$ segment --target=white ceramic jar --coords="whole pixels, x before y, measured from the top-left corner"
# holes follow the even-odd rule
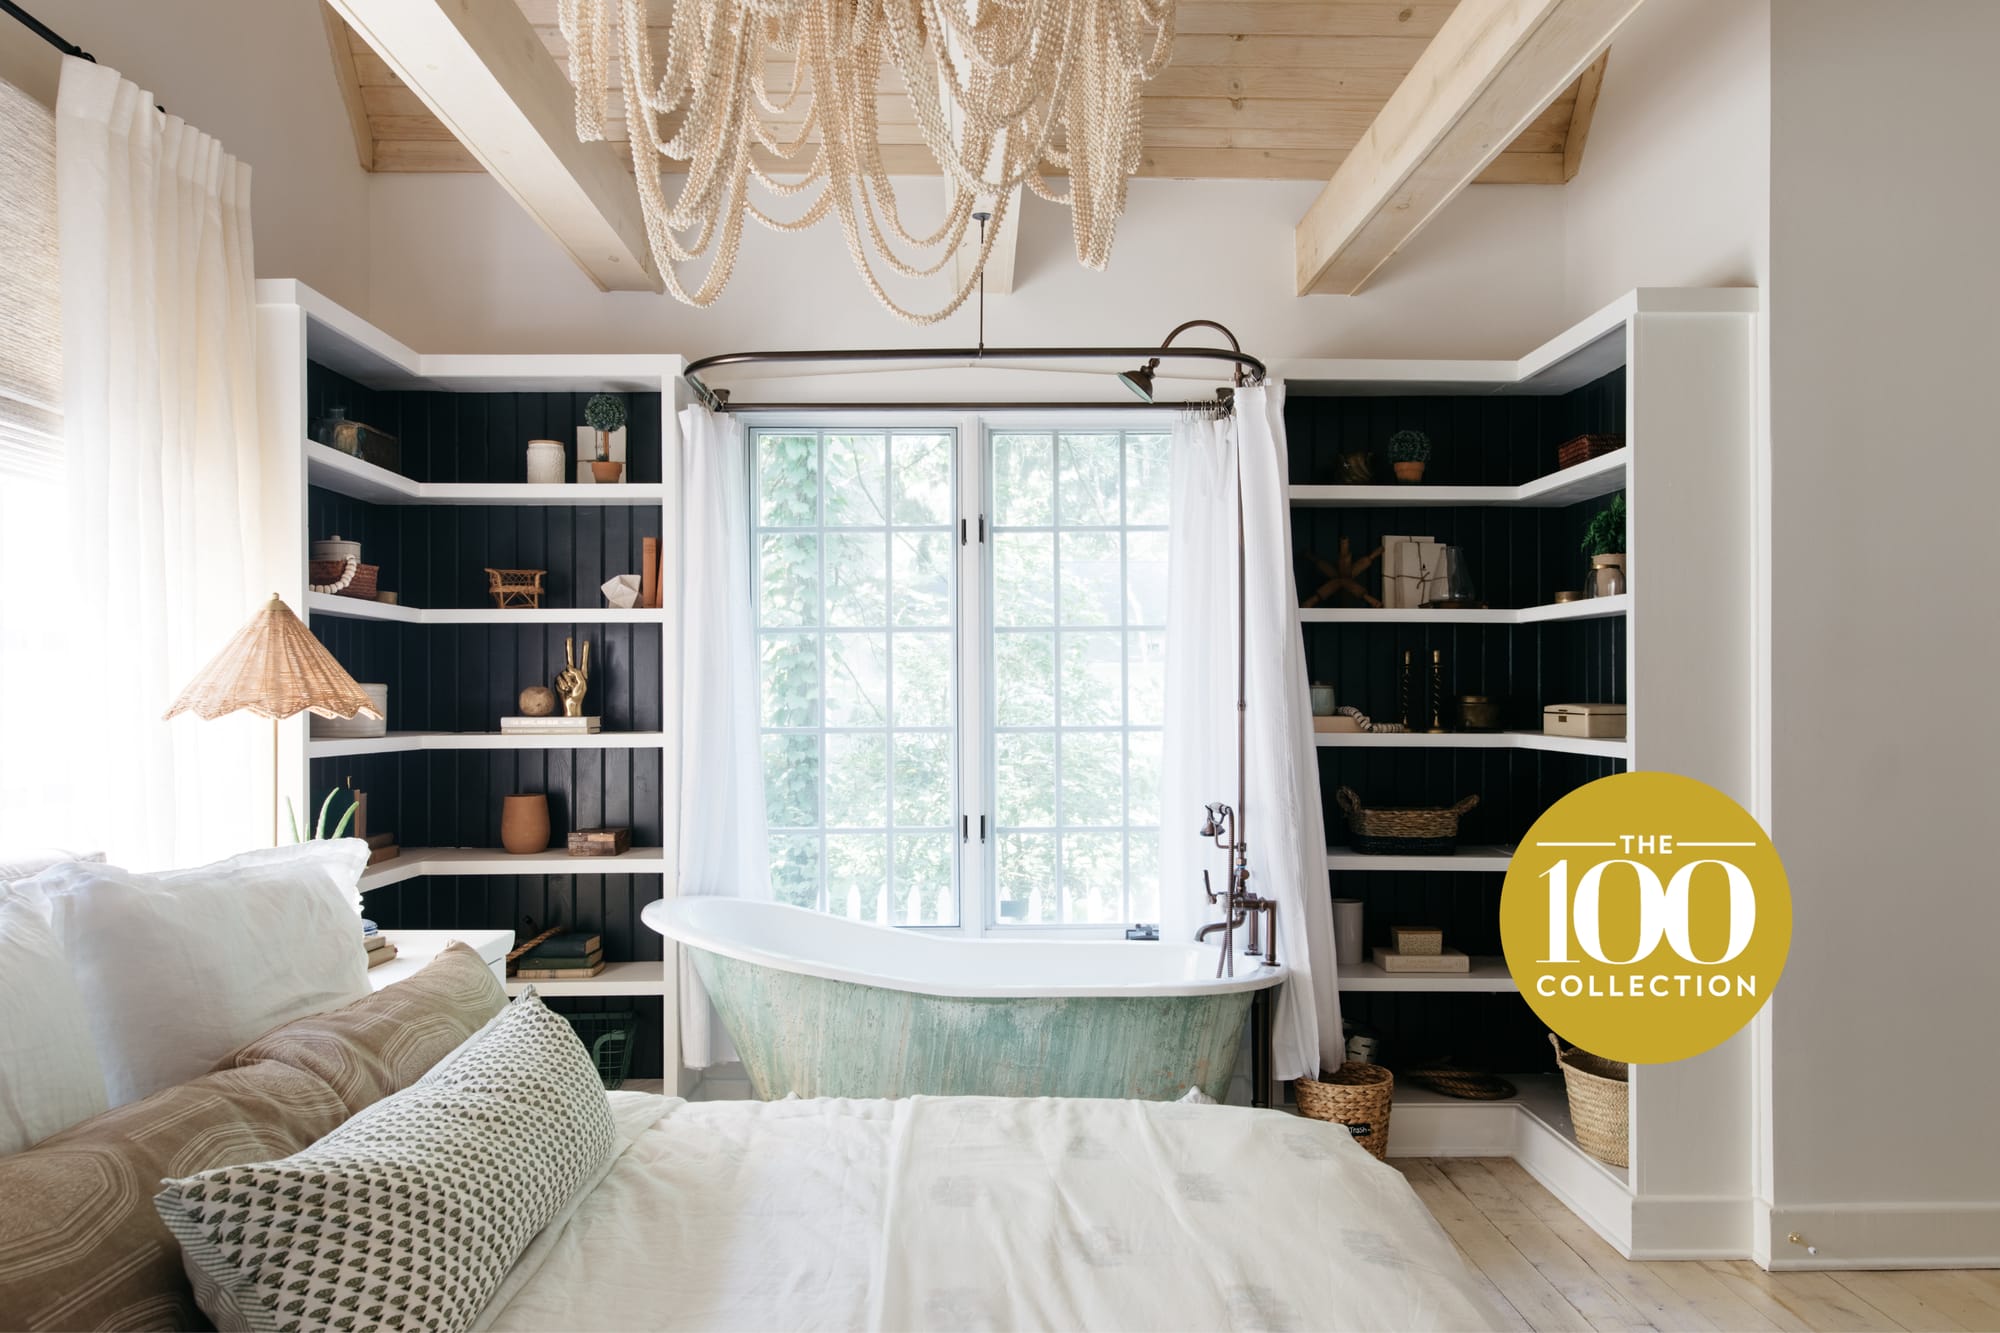
[[[531,484],[560,484],[564,482],[565,464],[565,451],[561,442],[550,440],[533,440],[528,443],[526,467],[527,481]]]

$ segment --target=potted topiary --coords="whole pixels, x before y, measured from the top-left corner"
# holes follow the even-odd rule
[[[1431,442],[1423,432],[1407,429],[1396,432],[1389,441],[1389,455],[1396,480],[1406,483],[1421,482],[1431,451]]]
[[[1591,561],[1589,590],[1591,596],[1609,596],[1624,593],[1630,584],[1627,566],[1624,495],[1620,491],[1605,508],[1593,516],[1587,525],[1582,543],[1582,551]]]
[[[597,440],[596,458],[590,463],[593,479],[599,483],[614,483],[619,481],[624,465],[610,458],[610,435],[626,425],[625,405],[618,396],[601,393],[593,396],[587,401],[584,412],[586,424],[596,432]]]

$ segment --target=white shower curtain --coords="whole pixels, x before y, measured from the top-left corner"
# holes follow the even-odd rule
[[[758,662],[754,638],[749,550],[748,446],[742,422],[694,405],[682,410],[682,670],[678,894],[766,898],[770,896],[764,788],[758,735]],[[692,966],[679,969],[683,1065],[700,1069],[736,1058]]]
[[[1220,915],[1203,897],[1200,872],[1206,867],[1218,892],[1226,886],[1222,853],[1197,835],[1204,803],[1236,804],[1236,604],[1237,474],[1241,468],[1245,570],[1246,720],[1244,823],[1252,890],[1279,902],[1279,951],[1292,974],[1278,996],[1272,1038],[1272,1076],[1283,1081],[1338,1066],[1344,1050],[1310,700],[1293,573],[1282,383],[1237,390],[1234,418],[1220,421],[1190,414],[1176,421],[1172,465],[1161,866],[1162,932],[1169,939],[1191,939],[1197,926]]]
[[[56,109],[56,171],[65,365],[63,407],[70,546],[34,577],[60,579],[67,592],[66,632],[51,634],[46,694],[11,706],[58,710],[66,723],[63,751],[91,804],[67,836],[103,846],[116,861],[137,867],[196,864],[267,840],[270,726],[244,715],[212,722],[160,720],[176,692],[261,603],[249,577],[262,555],[250,170],[202,132],[156,109],[153,97],[107,68],[70,56],[64,62]]]

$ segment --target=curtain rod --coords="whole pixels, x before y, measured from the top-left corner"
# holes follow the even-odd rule
[[[96,59],[91,53],[64,38],[12,0],[0,0],[0,11],[15,19],[37,36],[64,54],[95,63]]]
[[[763,364],[961,362],[970,368],[1008,361],[1144,360],[1140,368],[1117,376],[1120,381],[1140,396],[1140,402],[1037,404],[902,403],[898,404],[771,404],[774,410],[871,410],[892,408],[978,410],[1001,408],[1127,410],[1146,408],[1216,410],[1217,401],[1156,403],[1151,395],[1155,369],[1165,360],[1219,361],[1232,366],[1232,386],[1263,383],[1268,373],[1264,362],[1242,350],[1239,342],[1226,327],[1209,320],[1190,320],[1178,326],[1156,347],[988,347],[982,342],[974,348],[895,348],[758,351],[723,353],[700,358],[687,365],[682,377],[703,404],[715,411],[745,410],[750,405],[731,405],[729,389],[711,389],[700,376],[711,368]],[[1197,325],[1217,329],[1228,339],[1232,347],[1172,347],[1173,338]],[[1217,390],[1217,398],[1226,411],[1232,390]]]
[[[1227,413],[1233,410],[1233,400],[1226,398],[1199,400],[1146,402],[1136,401],[1099,402],[1079,401],[1049,402],[1010,402],[987,400],[972,402],[898,401],[894,402],[734,403],[727,398],[728,390],[714,390],[721,401],[710,405],[712,411],[729,414],[746,413],[801,414],[809,413],[948,412],[1004,413],[1030,411],[1063,411],[1085,413],[1140,411],[1163,412],[1181,411]]]

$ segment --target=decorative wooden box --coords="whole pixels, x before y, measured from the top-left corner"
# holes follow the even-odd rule
[[[615,856],[629,851],[631,844],[631,829],[627,827],[603,827],[571,831],[567,845],[569,855],[581,857],[602,857]]]
[[[1558,445],[1558,470],[1569,468],[1625,447],[1625,438],[1623,434],[1584,434]]]
[[[1573,703],[1548,705],[1544,711],[1544,734],[1596,738],[1623,738],[1626,734],[1626,705],[1611,703]]]

